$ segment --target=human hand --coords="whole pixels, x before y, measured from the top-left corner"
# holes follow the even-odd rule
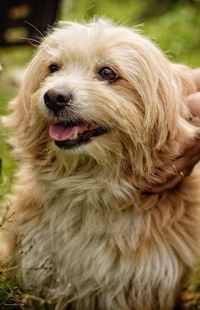
[[[181,156],[175,160],[171,166],[171,172],[162,172],[162,178],[166,181],[162,184],[155,184],[150,188],[148,189],[148,193],[161,193],[168,190],[175,188],[177,184],[181,182],[183,178],[189,175],[193,169],[195,165],[200,159],[200,137],[196,137],[186,144],[182,146],[183,152]],[[191,122],[194,124],[200,124],[200,92],[190,95],[187,99],[187,104],[191,113],[192,117]],[[200,83],[200,78],[199,81]]]

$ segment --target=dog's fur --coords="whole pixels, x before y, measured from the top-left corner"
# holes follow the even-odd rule
[[[184,278],[195,261],[198,251],[198,209],[200,202],[200,177],[194,172],[175,189],[159,195],[141,194],[147,186],[158,179],[160,171],[170,169],[170,163],[180,152],[181,144],[198,132],[188,121],[189,114],[183,97],[195,91],[195,87],[188,77],[187,69],[171,64],[157,47],[135,31],[115,25],[107,21],[99,20],[88,24],[66,23],[47,37],[41,45],[38,52],[27,69],[24,82],[16,99],[11,103],[12,113],[7,117],[6,121],[16,134],[12,142],[16,154],[21,161],[10,209],[9,228],[17,237],[16,248],[10,246],[10,252],[16,251],[14,256],[19,267],[18,276],[22,278],[24,285],[57,298],[63,297],[67,302],[71,301],[70,308],[82,310],[106,309],[113,310],[167,310],[172,309]],[[48,133],[48,125],[57,121],[56,117],[50,115],[44,104],[44,94],[50,87],[74,92],[74,99],[69,109],[63,112],[61,118],[69,120],[76,118],[96,123],[112,129],[109,133],[94,138],[90,142],[72,150],[62,150],[55,145]],[[121,77],[112,83],[102,80],[98,72],[103,67],[110,67]],[[60,70],[50,74],[47,67],[53,63],[59,64]]]

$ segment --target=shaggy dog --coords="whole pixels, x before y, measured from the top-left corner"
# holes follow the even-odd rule
[[[168,310],[173,308],[183,280],[194,263],[198,252],[198,207],[200,203],[199,178],[194,172],[175,189],[161,194],[150,195],[141,193],[159,177],[160,171],[171,169],[171,161],[179,155],[181,144],[198,132],[188,121],[190,116],[183,97],[196,90],[189,78],[190,71],[171,64],[151,42],[133,30],[114,25],[109,21],[99,20],[87,24],[65,23],[61,29],[57,29],[45,39],[27,69],[24,81],[17,98],[11,103],[12,112],[5,121],[13,130],[15,134],[12,143],[16,155],[21,162],[9,212],[8,227],[8,234],[16,236],[16,241],[10,239],[10,248],[4,251],[13,256],[18,267],[17,276],[22,279],[24,286],[49,295],[56,299],[62,298],[65,306],[69,304],[70,309],[85,310],[153,310],[157,309]]]

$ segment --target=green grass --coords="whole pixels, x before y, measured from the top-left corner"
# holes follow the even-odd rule
[[[56,305],[54,304],[49,300],[45,298],[37,296],[33,294],[23,290],[15,280],[13,281],[9,281],[4,279],[0,279],[0,309],[6,309],[10,310],[27,309],[54,310]]]
[[[195,67],[200,66],[200,56],[199,52],[200,48],[200,12],[193,6],[188,4],[184,6],[178,6],[172,11],[168,12],[163,16],[152,18],[144,27],[144,32],[154,38],[162,49],[166,51],[172,61],[180,63],[184,63],[190,66]]]
[[[21,47],[19,48],[13,47],[11,48],[4,48],[0,49],[0,62],[3,68],[3,70],[0,76],[0,115],[6,115],[7,111],[7,105],[10,100],[15,96],[17,92],[17,88],[14,82],[12,75],[14,71],[24,67],[27,62],[29,61],[33,54],[33,47]],[[10,148],[6,142],[9,136],[9,130],[6,128],[0,125],[0,156],[2,165],[1,169],[0,184],[0,200],[8,192],[10,191],[16,164],[15,163],[12,157]],[[2,214],[2,210],[0,210],[0,215]]]
[[[147,1],[134,1],[128,0],[124,1],[118,0],[113,0],[109,1],[105,0],[83,0],[81,1],[65,1],[61,11],[61,19],[82,21],[84,19],[88,20],[95,16],[103,16],[111,19],[119,23],[132,27],[136,26],[141,28],[142,32],[155,40],[158,44],[169,56],[172,61],[188,64],[190,66],[200,66],[200,57],[199,53],[200,45],[200,7],[191,3],[193,2],[186,1],[182,4],[176,5],[173,9],[168,11],[163,15],[153,17],[147,20],[144,20],[140,17]]]
[[[80,1],[63,1],[63,6],[61,10],[61,19],[66,20],[78,20],[76,21],[86,20],[90,19],[95,16],[103,16],[111,18],[116,22],[133,24],[135,20],[140,13],[142,8],[145,1],[137,1],[123,0],[125,1],[117,0],[109,0],[111,1],[103,0],[84,0]]]
[[[10,191],[11,182],[14,171],[15,164],[10,153],[10,149],[6,143],[5,142],[5,141],[8,137],[8,130],[4,128],[1,128],[0,135],[0,156],[2,164],[1,170],[0,187],[0,199],[9,189]],[[6,84],[1,84],[0,89],[1,99],[0,114],[2,115],[6,114],[6,103],[9,101],[10,97],[15,96],[15,92],[13,88]]]

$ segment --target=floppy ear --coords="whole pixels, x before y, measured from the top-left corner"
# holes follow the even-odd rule
[[[8,127],[12,129],[13,134],[9,142],[14,145],[16,153],[24,153],[25,150],[29,150],[33,149],[35,145],[40,143],[40,141],[42,145],[42,139],[45,140],[44,134],[44,130],[43,126],[37,126],[38,120],[34,118],[32,114],[33,110],[34,95],[48,73],[48,65],[46,65],[48,58],[44,52],[43,47],[40,47],[38,52],[32,60],[26,70],[21,88],[16,98],[9,103],[9,107],[11,111],[9,115],[2,118],[2,122]],[[23,152],[19,151],[22,147]],[[39,147],[37,148],[35,147],[39,151]]]
[[[173,65],[168,61],[161,51],[148,41],[142,38],[142,39],[132,43],[132,49],[129,49],[128,62],[127,60],[128,74],[126,78],[137,92],[144,110],[144,120],[143,124],[144,130],[144,137],[148,137],[148,142],[152,141],[152,144],[155,150],[161,149],[166,146],[171,142],[177,140],[177,135],[180,138],[186,135],[190,135],[192,130],[191,126],[186,124],[185,120],[187,112],[186,108],[182,108],[184,99],[184,95],[188,94],[195,90],[192,82],[188,77],[186,72],[181,67]],[[185,113],[180,113],[183,109]]]
[[[41,46],[38,51],[34,58],[32,59],[25,72],[24,80],[19,95],[24,98],[23,99],[25,106],[28,106],[30,101],[30,96],[37,90],[44,79],[47,76],[48,72],[48,58],[49,58],[46,53],[43,46]]]
[[[3,118],[3,123],[8,126],[19,132],[21,129],[26,131],[26,128],[23,128],[26,124],[30,116],[30,112],[31,98],[32,96],[37,90],[44,79],[48,73],[48,65],[45,64],[48,62],[48,58],[44,52],[44,48],[45,47],[41,46],[38,51],[34,58],[32,59],[25,72],[24,78],[22,84],[22,85],[16,98],[9,103],[9,108],[11,111],[10,115]]]
[[[12,110],[19,109],[24,112],[28,113],[29,108],[31,101],[31,97],[40,86],[40,85],[48,74],[48,70],[49,60],[50,57],[47,51],[49,51],[48,50],[45,42],[49,39],[46,39],[40,46],[36,54],[32,59],[25,71],[24,77],[22,83],[21,89],[19,91],[18,95],[15,100],[11,102],[10,106]]]

